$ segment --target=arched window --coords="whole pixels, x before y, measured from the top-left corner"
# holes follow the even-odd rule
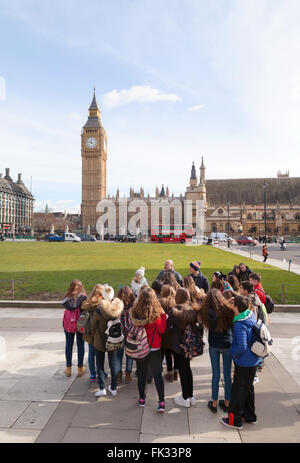
[[[300,220],[300,213],[298,213],[300,212],[296,213],[295,218],[296,220]]]
[[[217,231],[217,226],[214,222],[211,227],[211,231],[214,233],[217,233],[218,229]]]
[[[247,220],[252,220],[252,215],[249,213],[247,216]]]
[[[218,214],[221,215],[222,215],[224,211],[222,211],[224,210],[220,208],[219,210],[218,208]]]

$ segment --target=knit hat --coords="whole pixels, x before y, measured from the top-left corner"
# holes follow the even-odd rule
[[[114,297],[114,292],[113,288],[108,285],[109,284],[104,284],[104,289],[102,291],[102,295],[103,299],[112,301]]]
[[[200,270],[201,262],[197,261],[194,261],[189,264],[191,268],[192,267],[195,271],[199,271]]]
[[[141,275],[139,276],[144,277],[145,273],[145,269],[144,267],[140,267],[136,272],[136,275]]]

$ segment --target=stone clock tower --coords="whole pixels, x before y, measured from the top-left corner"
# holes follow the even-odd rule
[[[107,136],[101,122],[100,114],[94,89],[93,99],[90,106],[88,119],[82,130],[81,137],[82,174],[82,191],[81,220],[83,232],[85,232],[89,226],[91,232],[95,232],[97,219],[96,208],[98,202],[106,197],[106,172],[107,150]]]

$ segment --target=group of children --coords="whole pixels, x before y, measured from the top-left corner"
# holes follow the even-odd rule
[[[241,429],[243,420],[249,423],[256,423],[254,392],[253,386],[258,379],[257,372],[263,370],[263,360],[251,351],[252,329],[259,320],[267,324],[268,318],[265,306],[266,296],[260,280],[260,276],[243,264],[234,267],[228,276],[220,272],[213,272],[211,286],[200,270],[201,262],[195,261],[190,263],[190,273],[184,278],[175,270],[173,262],[169,259],[150,287],[145,277],[145,270],[142,266],[136,273],[130,287],[124,285],[115,297],[113,287],[97,283],[88,297],[79,279],[73,280],[63,301],[65,311],[63,324],[66,338],[66,375],[70,376],[72,372],[72,350],[76,334],[78,357],[78,376],[82,376],[86,371],[83,365],[84,349],[84,342],[87,341],[89,346],[88,361],[91,382],[98,380],[99,388],[95,393],[96,397],[106,396],[106,388],[105,355],[107,351],[111,378],[108,390],[112,396],[117,396],[117,386],[122,382],[123,374],[122,367],[127,335],[133,327],[144,327],[147,337],[149,352],[146,358],[135,360],[139,398],[138,405],[144,408],[146,401],[146,385],[153,377],[158,396],[157,412],[165,411],[165,381],[171,382],[180,380],[181,394],[174,398],[176,405],[187,408],[195,405],[196,401],[193,391],[193,375],[191,367],[192,356],[184,348],[184,340],[188,332],[189,340],[201,347],[203,330],[207,331],[210,358],[212,369],[212,400],[207,401],[212,414],[217,412],[218,406],[229,415],[221,421],[226,426]],[[124,341],[114,350],[107,350],[108,323],[120,319]],[[85,310],[90,314],[90,334],[81,334],[75,327],[74,322]],[[133,359],[125,354],[125,384],[132,382]],[[225,395],[224,400],[218,400],[220,377],[220,355],[223,359],[223,370]],[[193,339],[190,333],[197,333],[198,339]],[[165,358],[166,371],[163,376],[163,366]],[[234,365],[234,373],[232,381],[232,361]],[[198,349],[196,356],[202,354]]]

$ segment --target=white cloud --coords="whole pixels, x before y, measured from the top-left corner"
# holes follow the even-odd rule
[[[75,202],[77,201],[65,199],[67,200],[60,200],[54,201],[50,199],[42,202],[35,202],[34,209],[35,212],[40,212],[45,210],[46,204],[50,210],[50,211],[57,212],[63,212],[72,213],[76,214],[76,213],[80,212],[80,205]]]
[[[158,89],[153,88],[148,85],[143,86],[139,85],[136,85],[127,90],[125,89],[118,91],[115,89],[108,93],[103,96],[102,101],[103,105],[107,107],[116,107],[132,103],[152,103],[164,101],[169,102],[180,102],[182,99],[175,94],[171,93],[166,93]]]
[[[203,104],[199,104],[188,108],[188,110],[194,112],[198,111],[204,107],[204,105]]]
[[[82,120],[82,115],[76,112],[71,112],[67,113],[66,117],[71,120],[80,121]]]

